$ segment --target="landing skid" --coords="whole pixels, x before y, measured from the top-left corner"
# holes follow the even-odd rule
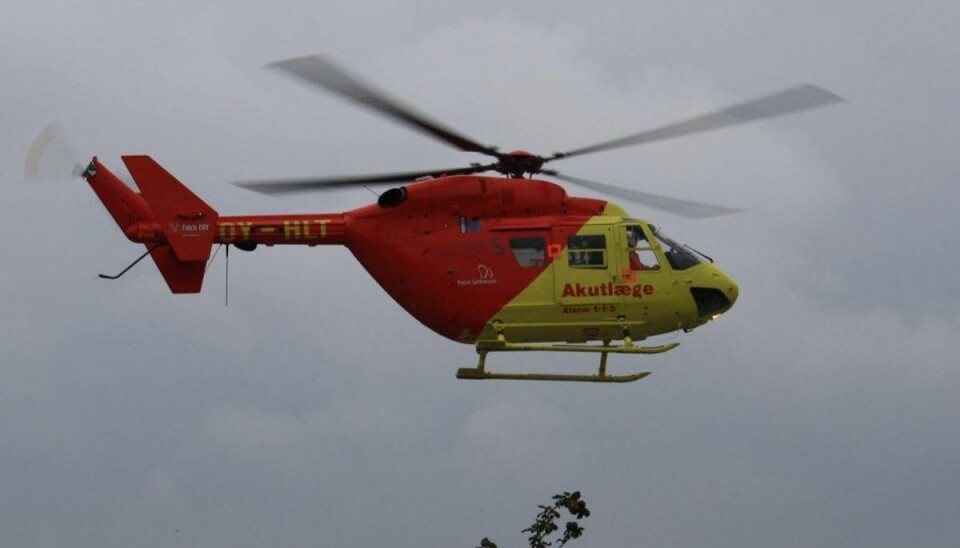
[[[607,373],[607,358],[610,353],[627,354],[653,354],[662,353],[677,347],[680,343],[672,343],[651,347],[636,346],[628,336],[621,345],[611,346],[609,341],[604,341],[603,345],[533,343],[510,343],[505,341],[501,335],[496,341],[481,341],[477,343],[477,352],[479,356],[479,362],[476,368],[461,368],[456,372],[457,379],[481,380],[493,379],[512,380],[563,381],[609,383],[622,383],[633,382],[648,376],[651,372],[643,372],[627,375],[611,375]],[[540,373],[502,373],[487,371],[485,365],[487,354],[491,352],[505,352],[508,351],[592,352],[600,354],[600,364],[596,375],[579,375]]]
[[[608,383],[626,383],[636,381],[648,376],[651,372],[642,372],[630,375],[582,375],[519,373],[499,373],[486,371],[482,368],[459,368],[455,377],[459,379],[482,380],[492,379],[509,380],[561,381]]]

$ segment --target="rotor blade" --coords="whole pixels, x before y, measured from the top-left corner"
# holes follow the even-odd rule
[[[842,101],[841,97],[831,92],[810,84],[804,84],[758,99],[712,112],[680,122],[601,143],[557,154],[551,160],[674,138],[687,135],[715,130],[767,118],[804,110]]]
[[[371,109],[430,135],[463,151],[476,152],[499,158],[499,153],[493,148],[482,145],[436,122],[391,98],[355,77],[322,56],[315,55],[275,62],[267,66],[282,70],[307,82],[324,88],[360,105]]]
[[[271,179],[237,182],[232,183],[245,189],[270,195],[274,195],[324,190],[341,187],[401,183],[410,183],[422,177],[438,177],[444,175],[471,174],[489,170],[493,165],[476,165],[463,168],[371,175],[319,178]]]
[[[620,198],[644,205],[651,208],[689,218],[707,218],[736,213],[744,210],[693,201],[674,198],[656,194],[638,191],[564,175],[553,171],[544,171],[544,173],[565,181],[608,194]]]
[[[69,139],[65,135],[60,125],[55,122],[49,125],[34,139],[28,151],[24,169],[24,178],[29,181],[37,181],[43,179],[59,180],[74,177],[79,177],[83,170],[84,165]]]

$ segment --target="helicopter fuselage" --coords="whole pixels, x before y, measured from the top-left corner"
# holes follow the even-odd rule
[[[514,342],[622,340],[625,328],[634,340],[672,331],[697,327],[732,306],[738,290],[734,282],[708,261],[696,261],[677,271],[651,225],[629,217],[618,205],[601,200],[571,197],[559,186],[545,181],[469,175],[459,175],[423,181],[392,190],[380,203],[339,214],[219,217],[214,243],[232,244],[241,248],[253,248],[254,244],[345,245],[392,298],[427,327],[449,339],[467,343],[496,339],[498,331]],[[641,250],[627,242],[630,231],[642,231],[648,243]],[[635,257],[644,254],[644,265]]]

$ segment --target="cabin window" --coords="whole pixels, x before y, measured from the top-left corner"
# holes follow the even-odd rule
[[[630,270],[635,271],[655,270],[659,269],[659,263],[655,254],[641,226],[626,226],[626,231],[628,251],[628,262]]]
[[[541,237],[521,237],[509,239],[510,248],[519,265],[522,267],[531,268],[544,266],[546,257],[545,248],[545,239]]]
[[[571,267],[584,268],[605,268],[607,265],[606,254],[606,245],[605,236],[601,235],[577,235],[569,237],[567,242],[568,262]]]

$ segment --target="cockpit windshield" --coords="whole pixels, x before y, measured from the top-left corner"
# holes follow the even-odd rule
[[[675,270],[685,270],[697,265],[707,260],[703,255],[681,244],[679,244],[667,236],[654,226],[650,226],[657,240],[663,248],[664,255],[671,267]]]

